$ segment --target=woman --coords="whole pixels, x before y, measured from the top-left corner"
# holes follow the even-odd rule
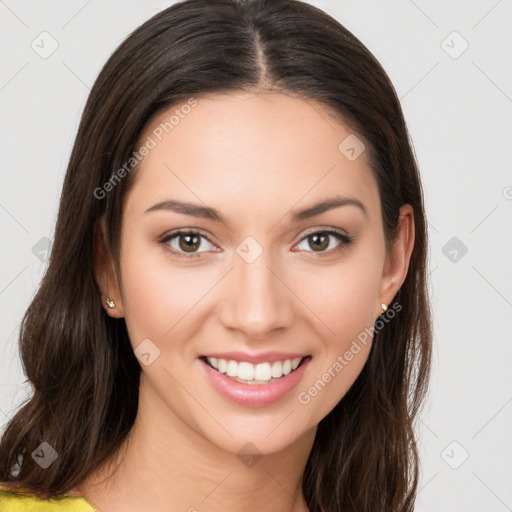
[[[427,387],[431,350],[431,325],[426,282],[427,235],[420,179],[397,96],[381,65],[349,31],[317,8],[294,0],[185,0],[157,14],[130,35],[109,59],[94,85],[84,112],[66,174],[49,268],[23,320],[20,336],[22,359],[35,393],[8,424],[0,445],[0,510],[75,510],[111,512],[188,510],[385,511],[413,511],[419,464],[413,426]]]

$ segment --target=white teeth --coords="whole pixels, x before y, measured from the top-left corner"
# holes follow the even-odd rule
[[[227,365],[227,370],[226,375],[230,377],[238,377],[238,364],[235,360],[230,360]]]
[[[255,365],[248,362],[238,362],[233,360],[219,359],[221,358],[206,357],[207,360],[213,368],[237,381],[252,384],[264,384],[288,374],[299,366],[302,358],[289,359],[282,361],[276,361],[272,363],[268,362],[260,363]]]
[[[223,374],[226,373],[227,369],[227,360],[223,359],[218,359],[217,361],[218,367],[218,371]],[[209,361],[211,364],[210,358],[207,358]]]
[[[255,375],[255,368],[253,364],[246,362],[242,362],[238,363],[238,375],[237,373],[238,378],[242,379],[243,380],[253,380]]]
[[[272,372],[271,370],[272,377],[277,378],[281,377],[283,374],[283,367],[281,362],[279,361],[277,361],[272,364]]]
[[[266,362],[267,363],[261,363],[256,365],[254,379],[257,380],[268,381],[272,378],[271,371],[271,367],[270,363]]]

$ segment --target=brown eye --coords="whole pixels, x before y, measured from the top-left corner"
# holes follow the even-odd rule
[[[185,231],[181,230],[173,233],[169,233],[159,240],[159,243],[168,251],[172,254],[181,257],[200,257],[203,252],[208,252],[208,244],[214,247],[205,235],[195,231]],[[206,250],[198,251],[199,247],[205,247],[203,241],[206,241]]]
[[[329,255],[347,247],[353,242],[353,238],[344,233],[344,232],[333,229],[326,229],[324,230],[320,230],[307,234],[301,241],[298,246],[301,244],[307,244],[307,246],[313,250],[308,251],[304,246],[302,250],[315,253],[319,256]],[[339,243],[331,243],[331,241],[337,239]]]
[[[323,233],[316,233],[308,236],[307,239],[310,247],[315,249],[314,250],[318,250],[322,251],[326,249],[329,245],[330,239],[329,241],[330,235]]]
[[[193,252],[198,249],[201,244],[201,240],[199,235],[194,234],[187,234],[183,235],[178,235],[179,245],[180,249],[181,249],[185,252]]]

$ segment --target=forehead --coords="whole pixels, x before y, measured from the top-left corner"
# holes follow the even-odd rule
[[[150,121],[140,139],[140,145],[151,147],[138,166],[134,185],[129,193],[128,203],[142,212],[153,203],[173,198],[203,202],[229,215],[230,208],[238,216],[265,212],[276,215],[295,206],[305,206],[316,200],[336,195],[353,196],[365,202],[370,214],[379,207],[377,186],[367,162],[366,151],[354,160],[346,157],[344,140],[352,141],[354,135],[349,128],[316,102],[278,93],[233,93],[196,97],[194,103],[184,101],[160,113]]]

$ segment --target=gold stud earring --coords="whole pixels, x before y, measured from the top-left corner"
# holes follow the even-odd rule
[[[105,303],[109,309],[111,309],[115,308],[115,302],[109,298],[107,297],[105,301]]]
[[[383,310],[383,312],[386,312],[388,308],[386,304],[382,303],[384,304],[381,304],[381,306]]]

